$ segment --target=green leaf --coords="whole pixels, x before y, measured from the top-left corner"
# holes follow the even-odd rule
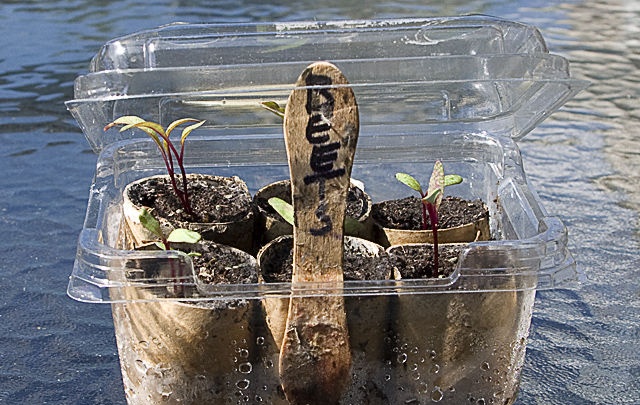
[[[167,239],[168,242],[177,243],[192,243],[190,244],[197,243],[201,239],[201,235],[197,232],[186,229],[180,228],[172,231]]]
[[[345,233],[352,234],[357,234],[361,232],[361,231],[364,227],[364,225],[360,223],[357,219],[354,218],[349,216],[345,216],[345,220],[344,227]]]
[[[148,230],[156,236],[161,239],[164,237],[161,226],[159,221],[145,208],[143,208],[139,215],[139,219],[142,225]]]
[[[435,205],[436,203],[437,198],[441,191],[440,189],[436,189],[430,194],[421,199],[427,202]]]
[[[282,118],[284,118],[285,112],[285,108],[280,106],[279,104],[273,101],[267,101],[261,103],[262,107],[263,107],[268,110]]]
[[[132,127],[138,128],[144,131],[149,134],[157,134],[163,136],[165,135],[165,131],[163,127],[159,124],[154,122],[148,121],[144,121],[133,124],[128,125],[124,127],[120,130],[121,132]]]
[[[207,121],[203,120],[198,122],[197,123],[187,127],[182,131],[181,140],[181,144],[183,144],[188,135],[194,130],[198,128],[204,124]]]
[[[451,175],[445,175],[444,184],[445,187],[462,183],[463,179],[462,177],[458,175],[453,174]]]
[[[445,177],[443,163],[438,159],[434,164],[433,172],[432,172],[429,183],[429,187],[426,194],[428,198],[432,196],[433,200],[431,203],[435,205],[437,211],[439,207],[443,197],[445,184]],[[437,189],[438,193],[435,193]]]
[[[165,244],[161,242],[157,241],[153,243],[160,249],[163,250],[167,250]]]
[[[168,136],[170,136],[171,132],[177,127],[186,123],[193,122],[197,122],[197,120],[190,118],[186,118],[184,119],[180,119],[176,120],[169,124],[169,125],[166,130],[167,137]]]
[[[294,213],[293,206],[287,202],[277,197],[268,198],[268,202],[271,206],[285,221],[293,226],[294,224]]]
[[[422,195],[422,188],[420,184],[415,178],[408,174],[404,173],[396,173],[395,177],[399,181],[404,184],[416,191]]]

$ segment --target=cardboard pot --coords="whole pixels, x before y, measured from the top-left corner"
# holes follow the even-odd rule
[[[251,235],[253,231],[254,221],[254,213],[251,202],[251,196],[245,183],[238,176],[228,177],[198,174],[188,174],[187,176],[190,182],[200,181],[214,185],[214,192],[237,195],[239,200],[246,200],[246,205],[233,221],[226,220],[207,222],[192,222],[172,219],[154,214],[168,235],[174,228],[184,228],[199,232],[203,238],[234,247],[246,251],[251,251],[252,245]],[[135,247],[141,246],[151,240],[155,240],[155,236],[141,225],[139,218],[140,213],[143,208],[149,208],[132,200],[131,195],[132,188],[150,181],[167,181],[169,175],[158,175],[137,180],[127,185],[123,192],[123,214]]]
[[[485,241],[490,239],[489,213],[485,206],[485,211],[482,216],[471,222],[452,227],[442,227],[438,229],[438,243],[466,243],[476,241]],[[397,245],[415,243],[433,243],[433,232],[430,230],[415,230],[401,229],[387,226],[372,218],[377,237],[375,241],[386,247]],[[381,203],[375,203],[374,206],[379,207]]]
[[[374,403],[384,389],[382,385],[386,383],[384,377],[385,370],[381,366],[386,363],[390,355],[385,348],[385,343],[390,324],[389,295],[357,296],[344,296],[352,357],[351,372],[351,383],[340,403]],[[271,297],[267,295],[262,301],[263,315],[269,328],[271,341],[274,347],[278,350],[284,337],[287,316],[290,301],[290,297]],[[275,239],[261,249],[258,255],[258,265],[260,269],[259,279],[261,283],[268,283],[270,278],[269,272],[274,268],[280,268],[282,262],[287,260],[292,248],[293,239],[289,234]],[[381,246],[363,239],[347,236],[344,243],[345,256],[362,256],[375,259],[382,268],[388,268],[384,263],[384,252]],[[350,283],[349,274],[345,272],[345,282]],[[387,271],[385,276],[388,280],[390,275]]]
[[[446,278],[432,279],[434,290],[425,295],[398,294],[394,299],[393,333],[392,344],[395,348],[405,348],[394,363],[393,378],[403,382],[403,388],[409,392],[422,392],[432,399],[449,403],[461,403],[481,401],[488,403],[511,404],[515,401],[518,388],[520,372],[524,360],[526,340],[528,334],[535,294],[533,289],[520,290],[516,284],[520,277],[516,263],[511,263],[504,271],[502,276],[493,280],[491,290],[460,293],[469,287],[459,275],[467,269],[458,269]],[[406,280],[398,277],[399,292],[410,288],[413,283],[427,280]],[[393,403],[403,403],[407,398],[399,389]],[[390,255],[398,254],[406,244],[387,249]],[[434,246],[427,244],[415,244],[429,250]],[[491,261],[491,252],[487,252],[487,260]],[[413,382],[408,388],[406,382]]]
[[[132,285],[112,294],[112,311],[119,356],[128,405],[157,403],[170,404],[216,404],[230,401],[229,392],[222,388],[242,381],[242,362],[249,362],[254,342],[251,326],[256,301],[237,299],[231,299],[206,302],[191,302],[187,299],[199,296],[192,283],[185,283],[189,278],[194,279],[192,264],[185,254],[173,258],[154,261],[148,258],[127,261],[126,280],[116,280]],[[203,243],[214,245],[221,251],[230,251],[240,260],[232,266],[241,267],[246,274],[252,274],[242,282],[256,282],[256,259],[240,250],[208,242]],[[183,282],[187,286],[175,287]]]
[[[263,245],[271,241],[280,236],[293,234],[293,226],[280,218],[278,214],[267,211],[259,201],[268,201],[269,198],[277,197],[291,203],[291,191],[290,180],[287,179],[271,183],[258,190],[254,197],[254,201],[258,214],[256,219],[257,233],[260,238],[259,244]],[[357,180],[351,180],[351,187],[348,195],[347,214],[353,213],[352,219],[357,221],[350,221],[345,229],[345,234],[349,236],[353,236],[372,241],[375,237],[373,223],[370,217],[372,202],[371,198],[363,189]]]

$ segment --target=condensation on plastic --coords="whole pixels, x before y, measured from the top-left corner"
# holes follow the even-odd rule
[[[105,70],[191,66],[205,66],[317,60],[362,59],[459,55],[483,55],[529,53],[547,53],[547,47],[539,31],[533,26],[482,15],[455,17],[417,18],[378,20],[233,24],[174,24],[118,38],[106,43],[92,60],[90,70],[96,72]]]

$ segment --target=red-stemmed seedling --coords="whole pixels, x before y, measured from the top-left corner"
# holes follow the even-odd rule
[[[187,177],[184,164],[185,141],[187,137],[191,132],[205,123],[204,121],[188,118],[176,120],[167,126],[166,130],[158,123],[147,121],[137,116],[123,116],[105,126],[104,130],[106,131],[115,126],[122,126],[120,132],[133,128],[139,128],[152,138],[158,147],[160,151],[168,173],[172,187],[183,208],[188,215],[194,218],[194,213],[190,202]],[[178,127],[190,123],[194,123],[183,128],[180,140],[180,148],[179,150],[170,138],[171,132]],[[181,188],[178,184],[176,177],[176,170],[179,170],[181,178]]]
[[[433,235],[433,254],[434,268],[432,273],[432,277],[437,276],[439,267],[438,258],[438,210],[442,201],[445,187],[461,183],[463,180],[461,176],[457,175],[445,175],[442,161],[436,160],[430,179],[428,188],[425,193],[420,183],[415,178],[408,174],[404,173],[396,173],[396,179],[419,193],[421,197],[422,205],[422,229],[428,230],[428,223],[427,218],[429,218]]]

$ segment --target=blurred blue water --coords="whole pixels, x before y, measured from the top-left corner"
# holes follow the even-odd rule
[[[0,6],[0,229],[2,236],[0,252],[0,404],[124,404],[124,397],[109,306],[74,303],[65,293],[96,159],[62,102],[73,97],[73,78],[87,71],[88,62],[103,42],[117,36],[175,21],[222,22],[447,15],[479,12],[539,25],[552,51],[570,58],[574,75],[592,81],[592,86],[520,142],[528,177],[549,211],[560,216],[570,230],[570,247],[589,279],[574,290],[545,291],[538,294],[518,404],[640,404],[640,294],[638,213],[640,209],[640,142],[634,137],[640,125],[640,56],[639,4],[634,0],[594,1],[457,1],[444,4],[434,1],[384,1],[367,5],[351,0],[276,2],[228,1],[115,2],[70,0],[43,2],[5,0]]]

